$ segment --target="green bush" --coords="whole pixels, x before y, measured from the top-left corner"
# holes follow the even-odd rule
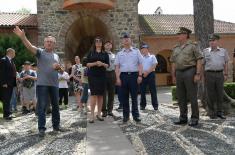
[[[1,101],[0,103],[0,114],[4,113],[3,112],[3,106]]]
[[[176,86],[171,86],[172,100],[172,101],[176,101],[177,99],[176,90]]]
[[[225,83],[224,85],[224,89],[225,91],[228,95],[229,96],[234,99],[235,99],[235,82],[231,82],[233,83]]]
[[[231,82],[233,83],[225,83],[224,85],[224,89],[225,91],[228,95],[229,96],[234,99],[235,99],[235,82]],[[176,86],[172,86],[171,89],[172,96],[172,100],[175,101],[177,100],[176,91]]]
[[[22,64],[27,60],[32,62],[36,62],[36,60],[33,55],[29,53],[29,52],[25,47],[20,39],[16,35],[2,34],[4,35],[0,35],[0,58],[6,55],[6,51],[8,48],[12,48],[15,49],[16,53],[14,60],[17,70],[21,69]]]

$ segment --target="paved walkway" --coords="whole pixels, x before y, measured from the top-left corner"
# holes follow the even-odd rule
[[[111,117],[107,117],[104,122],[96,121],[96,122],[92,124],[88,124],[87,129],[87,155],[118,155],[136,155],[135,151],[130,142],[127,138],[123,133],[115,121]]]
[[[9,154],[20,154],[27,155],[40,154],[45,155],[70,154],[83,155],[87,154],[92,155],[113,154],[126,154],[130,155],[134,154],[141,155],[146,154],[173,155],[203,155],[218,154],[235,155],[235,115],[228,116],[226,120],[217,119],[211,120],[206,116],[204,110],[200,108],[200,125],[194,128],[187,126],[175,126],[172,122],[177,119],[179,112],[179,108],[171,103],[171,96],[169,88],[160,88],[158,94],[160,104],[159,111],[155,112],[149,104],[144,112],[140,110],[142,122],[138,124],[132,121],[127,124],[122,124],[121,119],[116,121],[109,117],[103,122],[96,121],[94,124],[87,124],[87,119],[86,115],[79,115],[78,111],[73,111],[71,108],[61,111],[61,123],[68,131],[56,134],[52,132],[51,121],[51,117],[47,117],[47,130],[45,138],[39,138],[37,134],[37,119],[34,114],[18,117],[8,123],[0,119],[0,154],[8,155]],[[115,115],[120,116],[123,114],[114,110]],[[74,98],[70,98],[70,104],[74,104]],[[115,100],[115,109],[118,105],[117,98]],[[151,101],[148,95],[148,104]]]

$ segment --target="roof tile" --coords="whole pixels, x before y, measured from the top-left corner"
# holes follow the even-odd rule
[[[30,14],[14,13],[8,13],[0,12],[0,26],[16,26],[14,25],[23,26],[28,26],[37,27],[37,15],[35,14]]]
[[[155,14],[151,14],[149,15],[139,15],[139,21],[141,34],[146,35],[169,35],[176,34],[181,26],[186,27],[192,30],[194,34],[194,16],[192,15],[169,15],[165,14],[163,15]],[[214,23],[214,28],[215,33],[235,33],[235,24],[233,23],[217,20],[215,20]]]

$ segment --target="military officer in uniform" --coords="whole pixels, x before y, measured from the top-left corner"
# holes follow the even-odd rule
[[[129,118],[130,109],[129,102],[129,94],[131,95],[132,105],[132,112],[133,120],[136,122],[140,122],[139,114],[137,97],[138,95],[138,86],[142,81],[142,75],[143,65],[142,67],[143,58],[139,50],[139,49],[132,47],[131,44],[132,43],[130,37],[128,33],[124,33],[122,37],[123,49],[120,50],[117,54],[115,61],[115,69],[117,85],[121,86],[120,87],[120,101],[122,102],[123,108],[123,123],[124,123],[128,122]]]
[[[203,50],[204,59],[203,60],[204,70],[205,70],[204,74],[205,80],[205,84],[207,91],[208,101],[209,115],[211,119],[215,119],[218,115],[221,119],[225,119],[225,117],[222,110],[223,96],[223,89],[224,81],[227,80],[228,72],[228,63],[229,59],[228,52],[223,48],[218,47],[218,41],[220,38],[220,36],[215,34],[211,34],[210,36],[209,34],[209,43],[210,47]]]
[[[155,77],[155,70],[156,66],[158,63],[156,58],[155,55],[150,54],[149,50],[149,46],[147,44],[143,44],[141,47],[141,52],[143,56],[143,79],[141,84],[140,85],[141,98],[140,107],[141,110],[145,110],[146,104],[147,106],[146,95],[146,88],[148,85],[151,96],[151,99],[152,105],[154,109],[154,110],[158,110],[158,104],[157,93]]]
[[[189,123],[190,126],[195,126],[198,124],[199,116],[199,111],[197,97],[197,83],[200,79],[202,65],[201,67],[201,61],[203,57],[202,53],[201,53],[197,47],[189,38],[192,31],[184,27],[180,27],[180,29],[178,33],[177,32],[179,42],[174,48],[170,60],[172,64],[172,77],[174,84],[176,81],[177,94],[180,112],[180,114],[179,121],[173,123],[177,124],[175,125],[187,124],[188,122],[188,115],[187,117],[188,111],[187,104],[188,100],[189,100],[191,104],[191,108],[192,112],[191,119]]]

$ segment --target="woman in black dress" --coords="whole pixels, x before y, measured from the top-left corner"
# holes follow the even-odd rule
[[[98,37],[96,37],[94,41],[93,49],[91,51],[88,55],[87,58],[87,67],[89,68],[88,75],[88,80],[91,93],[90,100],[91,114],[91,118],[89,121],[90,123],[94,123],[95,116],[94,112],[96,104],[97,102],[98,108],[98,112],[96,116],[96,118],[100,121],[102,121],[105,120],[101,117],[101,113],[103,101],[103,96],[105,88],[105,83],[106,77],[105,73],[106,69],[109,65],[109,57],[107,53],[105,52],[104,51],[102,38]]]

